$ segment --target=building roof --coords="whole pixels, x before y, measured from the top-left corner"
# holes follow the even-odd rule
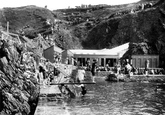
[[[112,55],[117,55],[122,52],[124,51],[124,52],[128,50],[129,44],[130,43],[125,43],[125,44],[115,47],[111,49],[105,49],[101,50],[100,54],[104,54],[107,55],[105,54]]]
[[[74,50],[69,50],[74,54],[87,54],[91,55],[98,54],[100,50],[95,50],[81,49],[72,49]]]
[[[59,52],[57,53],[62,53],[63,51],[61,48],[55,45],[54,46],[54,51]]]
[[[107,49],[95,50],[79,49],[74,49],[70,50],[73,54],[77,54],[82,55],[80,54],[89,55],[120,55],[118,54],[122,53],[122,55],[128,50],[129,44],[130,43],[126,43],[124,44],[111,49]],[[121,58],[121,55],[120,56]]]

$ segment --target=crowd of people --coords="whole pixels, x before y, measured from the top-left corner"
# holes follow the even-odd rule
[[[164,74],[165,72],[162,68],[149,68],[149,60],[146,60],[145,65],[145,67],[143,68],[137,68],[133,66],[134,65],[130,63],[128,59],[124,59],[126,60],[119,60],[115,63],[113,67],[110,66],[110,59],[107,63],[106,66],[99,66],[96,60],[93,60],[92,66],[90,63],[90,60],[87,60],[86,63],[86,67],[85,65],[86,71],[91,71],[92,75],[95,76],[96,72],[103,71],[109,71],[119,74],[128,74],[137,75],[152,74]]]
[[[58,69],[61,64],[61,60],[59,56],[56,56],[55,58],[55,62],[53,63],[49,62],[48,60],[44,58],[38,57],[32,52],[21,52],[20,59],[19,63],[24,70],[25,70],[24,73],[25,76],[30,77],[30,75],[34,75],[38,82],[41,84],[45,87],[48,85],[49,86],[52,82],[57,83],[59,83],[61,78],[62,76],[65,80],[69,80],[64,78],[70,77],[67,75],[66,75],[60,71]],[[81,90],[81,95],[85,95],[87,91],[83,83],[86,75],[85,74],[86,72],[84,71],[91,71],[93,77],[94,76],[97,74],[95,73],[102,70],[104,71],[113,71],[114,73],[121,74],[158,74],[162,73],[162,70],[150,70],[149,67],[149,63],[147,60],[146,64],[146,68],[143,70],[133,67],[133,65],[129,63],[129,60],[124,60],[120,61],[120,60],[116,63],[114,67],[110,67],[108,63],[107,64],[103,69],[99,66],[98,65],[97,60],[93,60],[93,62],[91,65],[90,60],[87,60],[86,64],[86,68],[83,67],[79,65],[77,65],[77,72],[75,77],[73,81],[80,84],[78,84],[73,85],[76,87],[79,87]],[[62,84],[62,89],[65,88],[69,93],[69,89],[65,87],[69,86],[68,85]],[[62,70],[66,71],[68,70],[67,65],[68,64],[64,64],[65,66],[66,67]],[[63,74],[63,76],[60,75]],[[65,81],[60,81],[63,82]]]

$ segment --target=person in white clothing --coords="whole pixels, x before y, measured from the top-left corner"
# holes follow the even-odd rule
[[[132,69],[131,65],[128,63],[125,65],[126,71],[126,73],[129,74],[130,74],[130,73]]]
[[[78,67],[76,78],[76,82],[81,83],[83,83],[85,79],[85,71],[83,67]],[[81,85],[77,85],[77,87],[81,87],[82,90],[81,93],[83,96],[87,93],[85,92],[87,92],[85,87],[84,84],[79,84]]]
[[[78,68],[76,78],[77,82],[83,82],[85,78],[84,79],[85,75],[85,70],[82,68]]]

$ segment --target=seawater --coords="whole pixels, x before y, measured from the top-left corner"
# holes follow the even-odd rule
[[[42,106],[41,113],[45,110],[45,115],[165,115],[165,91],[156,91],[155,88],[155,84],[157,83],[151,83],[129,82],[108,82],[103,79],[98,77],[98,78],[94,79],[96,80],[96,84],[92,85],[86,85],[87,90],[88,90],[87,94],[83,97],[77,97],[73,99],[55,100],[47,101],[40,103],[39,102],[39,106]],[[43,115],[38,113],[37,115]],[[49,109],[44,109],[47,108],[49,108]]]

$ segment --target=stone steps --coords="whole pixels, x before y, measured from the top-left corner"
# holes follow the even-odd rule
[[[35,111],[35,114],[33,115],[54,115],[58,113],[58,115],[64,115],[66,114],[64,110],[63,111],[63,107],[53,106],[57,104],[59,100],[63,99],[61,95],[61,93],[57,85],[45,86],[45,88],[42,84],[40,87],[40,91],[39,100],[37,107]]]

